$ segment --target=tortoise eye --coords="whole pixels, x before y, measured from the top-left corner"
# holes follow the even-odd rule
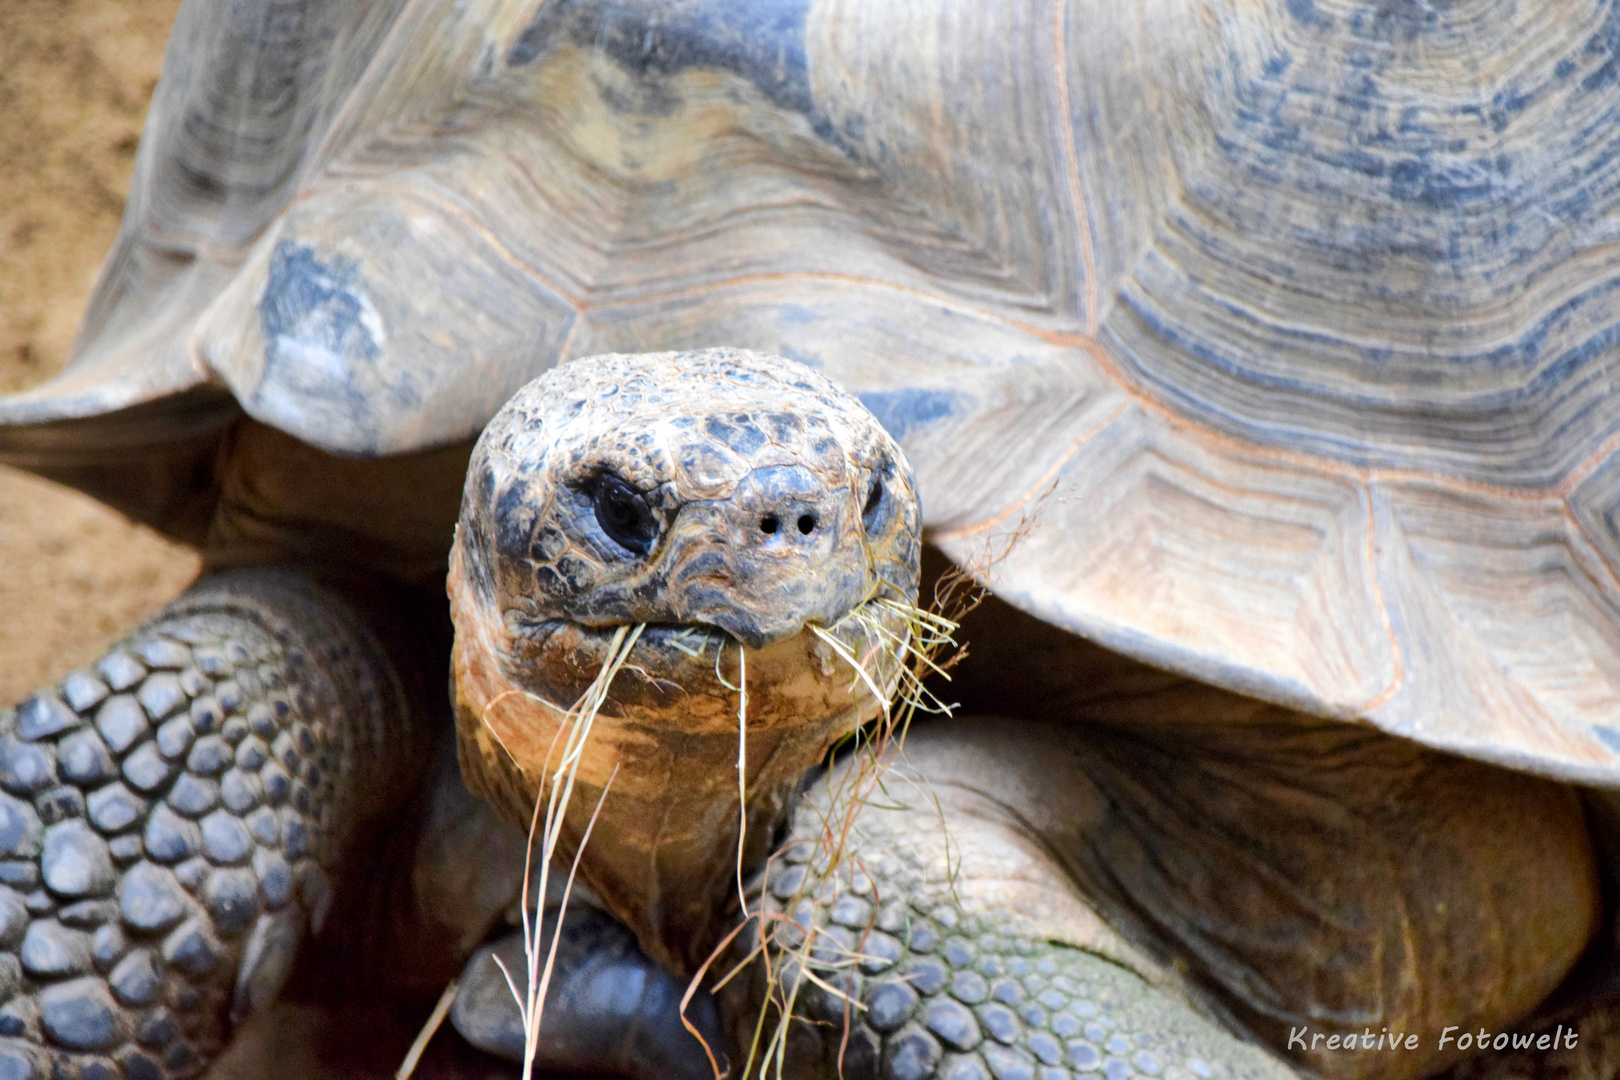
[[[878,522],[885,492],[881,476],[875,476],[869,494],[862,512],[863,522],[870,533]]]
[[[659,533],[659,526],[642,496],[621,479],[611,474],[602,474],[595,482],[592,492],[593,507],[596,519],[603,532],[618,545],[635,554],[644,555],[650,550]]]

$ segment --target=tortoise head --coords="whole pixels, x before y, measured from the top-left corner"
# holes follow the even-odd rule
[[[582,738],[561,846],[564,856],[577,849],[592,813],[601,809],[578,871],[604,905],[637,932],[649,954],[676,967],[690,967],[713,943],[739,866],[760,859],[795,787],[836,741],[879,713],[901,661],[891,645],[907,634],[902,608],[916,599],[920,514],[903,452],[859,401],[804,366],[777,357],[732,350],[586,358],[554,369],[519,391],[486,427],[471,459],[448,581],[456,630],[453,666],[462,767],[471,787],[522,827],[555,785],[572,736]],[[606,685],[599,709],[575,709],[591,690]]]

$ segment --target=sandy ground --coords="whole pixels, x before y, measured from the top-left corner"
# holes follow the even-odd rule
[[[138,137],[179,0],[0,0],[0,394],[44,380],[65,364],[86,298],[119,224]],[[179,591],[197,573],[195,556],[80,495],[0,467],[0,703],[6,703],[100,653],[105,645]]]

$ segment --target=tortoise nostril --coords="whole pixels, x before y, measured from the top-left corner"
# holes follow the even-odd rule
[[[760,524],[761,531],[768,535],[772,535],[776,534],[780,526],[780,520],[774,515],[770,515],[761,519]]]
[[[803,534],[807,535],[814,531],[818,523],[816,517],[810,514],[804,514],[799,517],[797,523],[798,530]]]

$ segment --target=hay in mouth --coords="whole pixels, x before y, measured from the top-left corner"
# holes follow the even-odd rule
[[[572,896],[580,862],[618,770],[607,780],[576,850],[562,896],[555,930],[547,947],[539,940],[542,915],[538,902],[548,894],[549,876],[587,741],[616,674],[622,669],[646,626],[642,623],[632,628],[620,626],[614,633],[599,674],[567,714],[556,736],[564,737],[561,758],[539,790],[530,823],[520,907],[526,966],[525,990],[520,992],[509,971],[495,957],[520,1012],[525,1034],[523,1077],[531,1076],[538,1049],[544,1006],[554,968],[563,923]],[[545,806],[536,907],[532,910],[527,906],[536,836],[542,802]],[[551,754],[549,750],[542,769],[550,768]],[[543,949],[545,957],[543,967],[540,960]]]
[[[740,1077],[767,1076],[774,1067],[779,1077],[786,1062],[789,1028],[801,989],[807,982],[846,1002],[846,1010],[863,1007],[835,986],[837,972],[860,964],[867,957],[815,929],[827,923],[819,916],[821,886],[852,860],[851,829],[862,808],[880,794],[889,798],[883,776],[900,752],[912,719],[918,712],[949,713],[952,707],[940,700],[924,682],[930,674],[949,680],[948,670],[963,654],[954,637],[960,616],[977,604],[980,593],[965,574],[941,583],[931,610],[888,598],[873,599],[851,611],[831,627],[809,626],[809,631],[828,645],[850,669],[852,680],[881,695],[882,709],[875,723],[855,728],[833,748],[833,754],[848,753],[856,767],[843,771],[831,796],[815,852],[807,860],[815,870],[783,905],[786,914],[771,916],[761,910],[738,924],[694,975],[682,1004],[683,1010],[714,962],[730,948],[743,957],[712,986],[716,993],[754,963],[763,964],[767,998],[761,1004]],[[737,881],[742,912],[748,911],[739,858]],[[712,1048],[706,1048],[717,1079],[722,1073]],[[791,965],[798,977],[784,978],[780,969]],[[696,1028],[687,1022],[687,1030],[702,1041]],[[848,639],[858,634],[858,647]]]

